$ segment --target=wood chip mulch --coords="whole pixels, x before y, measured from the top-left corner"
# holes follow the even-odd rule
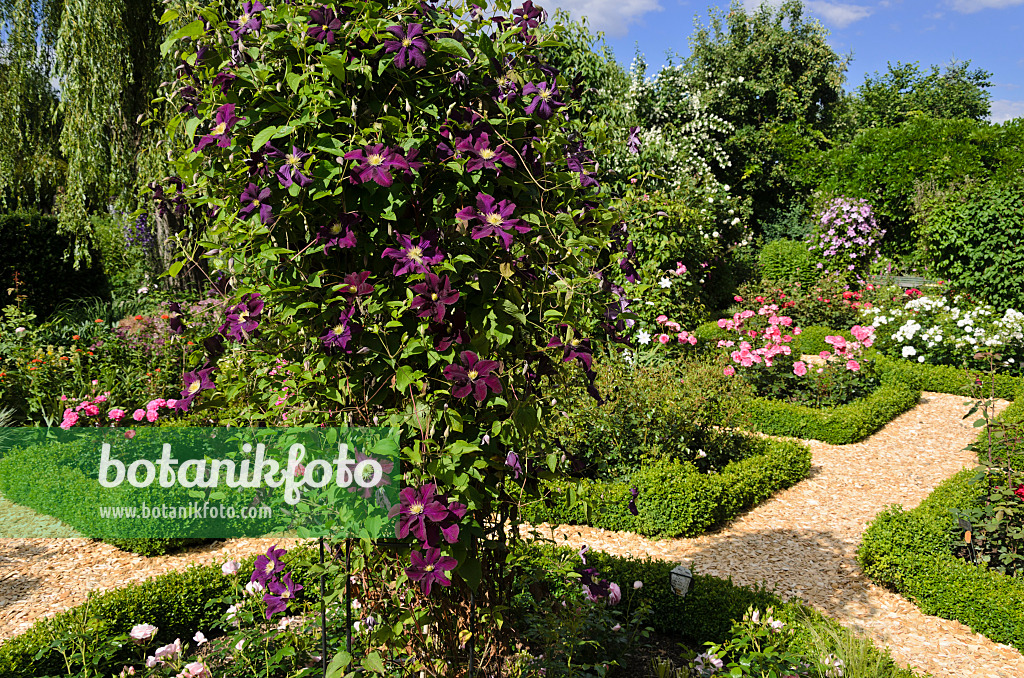
[[[855,552],[864,528],[884,506],[899,503],[909,509],[920,503],[940,482],[975,462],[972,454],[963,450],[978,431],[961,418],[967,409],[962,396],[925,393],[919,405],[861,443],[837,446],[810,440],[813,457],[810,477],[734,520],[720,531],[691,539],[650,540],[635,535],[584,527],[563,526],[553,531],[558,541],[621,555],[645,556],[693,564],[699,573],[731,578],[738,584],[766,583],[784,597],[800,597],[823,612],[887,647],[900,664],[930,673],[939,678],[1010,678],[1024,676],[1024,657],[1014,649],[990,641],[959,623],[924,615],[912,603],[869,582],[856,565]],[[37,538],[33,539],[0,539],[0,641],[22,632],[35,620],[84,602],[87,591],[113,588],[199,563],[221,562],[264,551],[277,540],[245,539],[220,542],[184,554],[147,558],[123,552],[105,544],[84,539]],[[0,501],[0,524],[15,517],[19,507]]]

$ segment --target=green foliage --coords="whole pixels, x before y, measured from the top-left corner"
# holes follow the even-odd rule
[[[805,242],[781,239],[769,242],[763,247],[759,255],[760,270],[762,282],[766,284],[792,282],[800,282],[802,286],[809,287],[815,283],[818,278],[818,272],[815,266],[816,261],[812,257]]]
[[[992,640],[1024,650],[1024,612],[1018,602],[1024,598],[1024,581],[973,565],[953,555],[954,546],[962,540],[962,532],[958,532],[956,518],[950,509],[966,509],[978,500],[983,488],[971,482],[975,474],[974,470],[966,470],[941,484],[918,508],[906,512],[901,506],[892,507],[878,515],[865,532],[858,553],[858,563],[875,583],[891,587],[917,604],[924,613],[960,621]]]
[[[857,97],[853,104],[856,125],[860,128],[895,127],[914,116],[924,116],[939,119],[967,119],[980,121],[989,116],[991,79],[992,74],[980,68],[969,70],[970,62],[954,62],[945,65],[945,72],[940,74],[939,66],[933,64],[929,73],[923,73],[916,62],[908,64],[889,62],[887,73],[865,76],[865,82],[857,90]]]
[[[886,371],[897,365],[899,370],[920,384],[923,391],[946,393],[958,395],[969,395],[976,387],[976,383],[983,375],[981,371],[942,365],[934,365],[880,355],[876,358],[879,370]],[[986,397],[991,394],[998,398],[1013,400],[1024,385],[1024,379],[1008,375],[996,374],[994,378],[994,390],[990,392],[988,378],[981,389]]]
[[[945,188],[952,182],[961,182],[969,178],[980,181],[993,173],[1012,173],[1024,160],[1014,148],[1020,148],[1024,125],[991,126],[971,120],[937,120],[925,117],[916,117],[895,128],[875,128],[861,132],[847,145],[828,154],[818,171],[822,179],[820,187],[826,195],[843,195],[866,200],[871,204],[879,225],[886,231],[884,250],[887,254],[911,252],[916,247],[917,237],[913,216],[918,184]]]
[[[899,414],[908,410],[918,403],[921,391],[916,381],[908,381],[905,373],[892,370],[881,374],[882,386],[860,401],[834,408],[820,409],[762,398],[752,400],[748,405],[750,428],[765,434],[819,440],[832,444],[846,444],[860,441],[880,429]]]
[[[793,353],[799,355],[817,355],[824,351],[832,351],[833,347],[825,342],[825,337],[839,335],[849,340],[853,339],[850,331],[835,331],[828,327],[815,325],[800,328],[802,333],[797,335],[791,345]]]
[[[702,472],[691,462],[659,460],[645,465],[624,481],[583,480],[577,485],[566,482],[548,484],[550,494],[543,502],[524,506],[524,518],[533,523],[546,522],[553,524],[587,524],[602,528],[659,537],[696,536],[733,518],[741,512],[763,501],[779,490],[789,487],[806,477],[810,467],[810,450],[798,443],[754,440],[750,442],[755,449],[744,459],[729,462],[714,473]],[[638,489],[637,506],[640,515],[634,517],[628,508],[631,486]],[[573,501],[573,497],[588,505],[589,515],[582,505]]]
[[[720,181],[733,187],[740,196],[751,200],[755,226],[779,220],[779,213],[793,209],[794,199],[807,188],[802,172],[802,156],[828,147],[842,129],[842,88],[847,60],[836,54],[827,41],[827,33],[818,21],[807,21],[801,1],[789,0],[777,8],[767,3],[750,13],[737,2],[728,11],[712,10],[708,27],[698,24],[690,40],[691,54],[685,64],[687,91],[702,91],[713,83],[723,82],[727,91],[716,99],[711,111],[735,128],[723,145],[731,164],[716,173]]]
[[[959,187],[935,192],[923,201],[920,217],[922,237],[928,249],[935,276],[948,280],[957,288],[993,304],[998,308],[1011,308],[1019,305],[1024,295],[1024,178],[1017,176],[1004,181],[994,179],[983,183],[967,182]]]
[[[108,284],[99,264],[77,270],[63,257],[69,245],[68,237],[57,234],[57,219],[51,216],[30,212],[13,212],[0,215],[0,302],[7,304],[16,302],[18,297],[24,296],[24,306],[43,319],[69,299],[107,296]]]

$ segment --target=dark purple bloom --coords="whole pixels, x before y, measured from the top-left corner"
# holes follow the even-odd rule
[[[236,21],[228,21],[228,25],[233,29],[231,33],[232,40],[237,42],[240,37],[250,32],[258,31],[261,27],[261,22],[257,14],[265,10],[265,6],[259,2],[245,2],[242,6],[243,11]]]
[[[440,523],[449,517],[449,509],[435,496],[435,486],[429,483],[417,488],[406,487],[399,492],[400,503],[392,507],[388,514],[390,518],[399,517],[396,529],[396,538],[403,539],[411,533],[414,537],[422,542],[428,542],[427,527],[428,521],[432,523]]]
[[[351,306],[340,314],[337,324],[333,327],[324,335],[320,338],[326,348],[339,348],[348,351],[348,347],[353,338],[354,333],[358,330],[358,326],[351,322],[351,320],[356,310],[356,306]]]
[[[427,536],[426,543],[431,546],[439,546],[441,536],[449,544],[457,543],[460,531],[459,522],[465,515],[468,507],[458,502],[450,502],[447,506],[448,515],[442,520],[436,523],[430,523],[426,524]]]
[[[284,154],[278,149],[267,142],[262,149],[252,153],[244,162],[249,171],[250,178],[267,178],[270,167],[268,160],[283,158]]]
[[[264,307],[264,302],[258,293],[246,294],[240,303],[228,310],[225,323],[218,329],[219,333],[237,342],[242,343],[250,336],[254,334],[259,324],[259,317]]]
[[[552,117],[555,107],[563,106],[565,104],[557,100],[560,94],[556,86],[553,84],[549,87],[547,82],[542,82],[538,84],[529,83],[523,87],[523,97],[533,94],[536,95],[524,111],[528,115],[532,115],[535,113],[542,119],[546,120]]]
[[[383,187],[390,187],[393,182],[392,176],[389,170],[393,167],[398,169],[407,170],[411,167],[402,155],[388,148],[383,144],[378,144],[348,152],[344,156],[344,160],[357,160],[361,163],[355,167],[359,184],[372,181]]]
[[[286,553],[286,549],[276,549],[276,545],[270,547],[267,551],[265,555],[262,554],[256,558],[253,574],[250,579],[251,582],[257,582],[266,587],[269,580],[276,574],[280,572],[284,569],[284,564],[280,561],[280,557]]]
[[[316,238],[317,244],[323,244],[325,255],[333,247],[340,249],[352,248],[358,243],[352,227],[359,224],[361,220],[360,214],[353,212],[340,214],[338,219],[321,227],[318,232]]]
[[[502,391],[502,385],[495,372],[500,366],[497,361],[480,360],[475,352],[469,351],[464,351],[459,355],[464,365],[451,364],[445,367],[443,371],[445,378],[453,383],[452,395],[457,398],[463,398],[473,394],[477,402],[481,402],[486,398],[488,390],[499,395]]]
[[[516,205],[505,200],[498,202],[490,195],[479,193],[477,197],[477,209],[469,207],[464,208],[456,214],[456,219],[469,223],[474,220],[479,223],[473,227],[471,235],[472,239],[480,239],[493,235],[501,240],[506,250],[510,248],[512,241],[512,235],[508,229],[514,229],[520,233],[530,232],[530,227],[520,220],[511,218]]]
[[[198,92],[194,86],[190,85],[180,89],[177,93],[181,98],[183,103],[179,111],[193,114],[197,113],[200,100]]]
[[[440,549],[434,548],[429,548],[424,551],[415,550],[411,554],[411,565],[404,571],[411,580],[419,582],[425,595],[429,596],[433,584],[438,584],[442,586],[448,586],[452,583],[446,576],[447,572],[452,570],[458,565],[458,561],[450,557],[442,556]]]
[[[580,558],[584,565],[588,564],[587,563],[585,555],[590,549],[587,545],[583,545],[580,549],[578,553]]]
[[[504,464],[511,470],[515,479],[517,479],[521,476],[523,471],[521,463],[517,454],[513,451],[509,451]]]
[[[632,154],[636,155],[639,154],[641,143],[639,133],[640,127],[634,126],[629,128],[629,134],[627,144],[628,151]]]
[[[461,90],[464,90],[469,84],[469,78],[463,71],[459,70],[450,78],[450,82],[456,87]]]
[[[481,132],[474,143],[470,137],[461,140],[456,146],[456,150],[473,156],[468,161],[465,168],[469,171],[476,171],[482,169],[498,169],[494,163],[499,162],[506,167],[515,168],[516,162],[513,156],[504,149],[504,144],[492,149],[490,145],[489,136],[486,132]]]
[[[225,72],[219,72],[211,81],[211,86],[220,86],[222,95],[231,87],[231,83],[238,77],[234,74]]]
[[[273,580],[268,581],[266,585],[270,592],[264,595],[263,600],[267,604],[266,617],[269,621],[276,614],[285,612],[287,608],[287,601],[296,597],[295,594],[304,588],[300,585],[294,584],[291,580],[290,573],[286,573],[282,578],[280,582]]]
[[[467,328],[465,311],[457,309],[449,315],[449,324],[431,324],[429,331],[435,335],[435,350],[440,351],[446,351],[454,344],[464,345],[471,341]]]
[[[334,45],[335,37],[334,31],[338,30],[342,27],[342,23],[333,10],[323,5],[320,9],[310,11],[309,16],[309,27],[307,30],[307,34],[318,42],[323,42]]]
[[[631,514],[638,517],[638,510],[636,506],[635,502],[638,496],[638,489],[635,487],[631,487],[630,490],[631,497],[628,503],[628,508]]]
[[[439,323],[443,321],[446,307],[455,303],[460,298],[460,293],[451,289],[449,276],[445,275],[443,280],[433,273],[427,273],[425,282],[412,286],[413,293],[417,295],[412,301],[411,308],[418,309],[416,316],[423,318],[428,318]]]
[[[590,370],[592,366],[592,348],[590,339],[584,339],[574,338],[567,342],[563,342],[559,337],[553,337],[546,346],[549,347],[562,347],[564,351],[563,362],[568,362],[576,358],[586,370]]]
[[[196,396],[203,390],[215,389],[215,385],[211,378],[213,367],[189,372],[183,374],[184,389],[181,392],[182,399],[177,400],[175,408],[182,411],[186,411],[192,403]]]
[[[374,285],[367,283],[367,279],[371,275],[369,271],[348,274],[343,280],[343,284],[337,290],[350,299],[354,299],[355,297],[368,295],[374,291]]]
[[[440,250],[435,241],[436,233],[430,232],[422,235],[415,244],[410,236],[396,233],[396,239],[401,249],[385,248],[381,258],[392,258],[396,260],[393,270],[393,275],[398,276],[410,273],[429,273],[429,266],[440,263],[445,257],[444,252]]]
[[[179,335],[183,333],[185,329],[185,325],[181,319],[181,308],[179,302],[170,302],[168,306],[168,318],[169,330],[174,334]]]
[[[198,143],[193,149],[194,152],[199,152],[212,143],[216,142],[219,147],[225,148],[231,145],[231,136],[228,134],[236,124],[242,120],[235,115],[235,104],[223,104],[218,110],[215,116],[215,123],[209,134],[202,137]]]
[[[412,24],[407,27],[396,25],[391,26],[386,30],[398,39],[385,41],[386,53],[397,52],[393,63],[400,69],[404,69],[410,62],[421,68],[426,67],[426,60],[424,53],[429,47],[428,43],[423,37],[422,24]]]
[[[379,464],[383,473],[376,485],[369,487],[363,487],[358,485],[348,487],[349,493],[358,493],[365,499],[370,499],[376,488],[391,484],[390,474],[394,471],[394,461],[387,459],[376,459],[362,453],[357,450],[355,453],[355,462],[357,467],[361,461],[372,459]]]
[[[291,186],[293,182],[297,183],[301,187],[305,187],[312,183],[312,179],[302,174],[302,171],[305,158],[309,157],[310,153],[303,151],[293,145],[291,152],[285,155],[285,163],[277,170],[277,177],[282,186],[286,188]]]
[[[543,9],[534,6],[532,0],[526,0],[520,8],[513,10],[514,19],[512,20],[514,25],[523,27],[524,29],[535,28],[542,22],[546,20],[545,13]]]
[[[567,166],[570,171],[578,173],[581,180],[581,187],[585,188],[590,187],[599,187],[599,183],[597,179],[583,168],[582,164],[578,159],[570,157],[567,161]]]
[[[268,188],[259,189],[256,185],[250,182],[242,194],[240,198],[242,205],[239,211],[240,216],[247,218],[258,210],[258,212],[261,223],[266,224],[270,219],[272,215],[272,207],[266,201],[271,197],[271,190]]]

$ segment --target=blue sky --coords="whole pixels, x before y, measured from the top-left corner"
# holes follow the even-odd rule
[[[865,75],[886,72],[888,62],[918,62],[923,71],[933,64],[942,66],[955,59],[992,72],[992,121],[999,122],[1024,115],[1024,0],[939,0],[935,2],[892,0],[833,2],[826,0],[804,0],[810,16],[819,20],[830,33],[829,42],[840,55],[853,54],[847,73],[846,90],[852,90],[863,83]],[[550,10],[556,4],[577,17],[586,16],[593,31],[602,30],[619,63],[629,67],[638,44],[652,70],[664,64],[667,51],[687,55],[696,14],[705,22],[709,5],[728,9],[728,1],[692,0],[559,0],[548,3],[537,2]],[[760,4],[760,0],[745,0],[741,3],[750,10]],[[771,0],[769,4],[780,5],[782,0]]]

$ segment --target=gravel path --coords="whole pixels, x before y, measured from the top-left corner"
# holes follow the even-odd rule
[[[837,446],[810,440],[813,456],[811,477],[741,516],[718,532],[690,539],[648,540],[635,535],[567,525],[554,530],[558,542],[578,547],[584,544],[613,554],[646,556],[680,562],[692,562],[699,573],[727,577],[740,584],[766,583],[784,598],[799,597],[843,624],[867,634],[877,645],[887,646],[898,663],[925,671],[939,678],[1018,678],[1024,675],[1024,657],[1015,649],[990,641],[959,623],[925,615],[901,596],[871,584],[856,564],[855,553],[865,527],[884,506],[898,503],[909,509],[919,504],[941,482],[963,468],[976,465],[972,454],[962,449],[977,435],[971,420],[963,421],[965,397],[925,392],[919,405],[861,443]]]
[[[862,443],[837,447],[811,440],[813,455],[811,477],[736,519],[721,531],[692,539],[648,540],[631,534],[576,527],[557,528],[558,539],[577,547],[583,544],[615,554],[646,555],[667,560],[693,562],[700,573],[728,577],[741,584],[766,582],[784,597],[798,596],[843,623],[867,634],[878,644],[888,647],[897,661],[944,678],[1011,678],[1024,676],[1024,657],[1016,650],[992,642],[958,623],[924,615],[915,606],[899,596],[871,584],[860,572],[855,561],[856,546],[868,522],[886,505],[900,503],[909,508],[917,505],[942,481],[975,461],[964,449],[977,432],[961,418],[967,409],[961,396],[925,393],[920,404]],[[196,563],[218,562],[266,550],[273,540],[233,540],[181,555],[147,558],[124,553],[108,545],[83,539],[0,539],[0,640],[21,632],[36,619],[83,602],[87,591],[112,588]],[[36,519],[32,513],[0,500],[0,534],[5,520]]]

